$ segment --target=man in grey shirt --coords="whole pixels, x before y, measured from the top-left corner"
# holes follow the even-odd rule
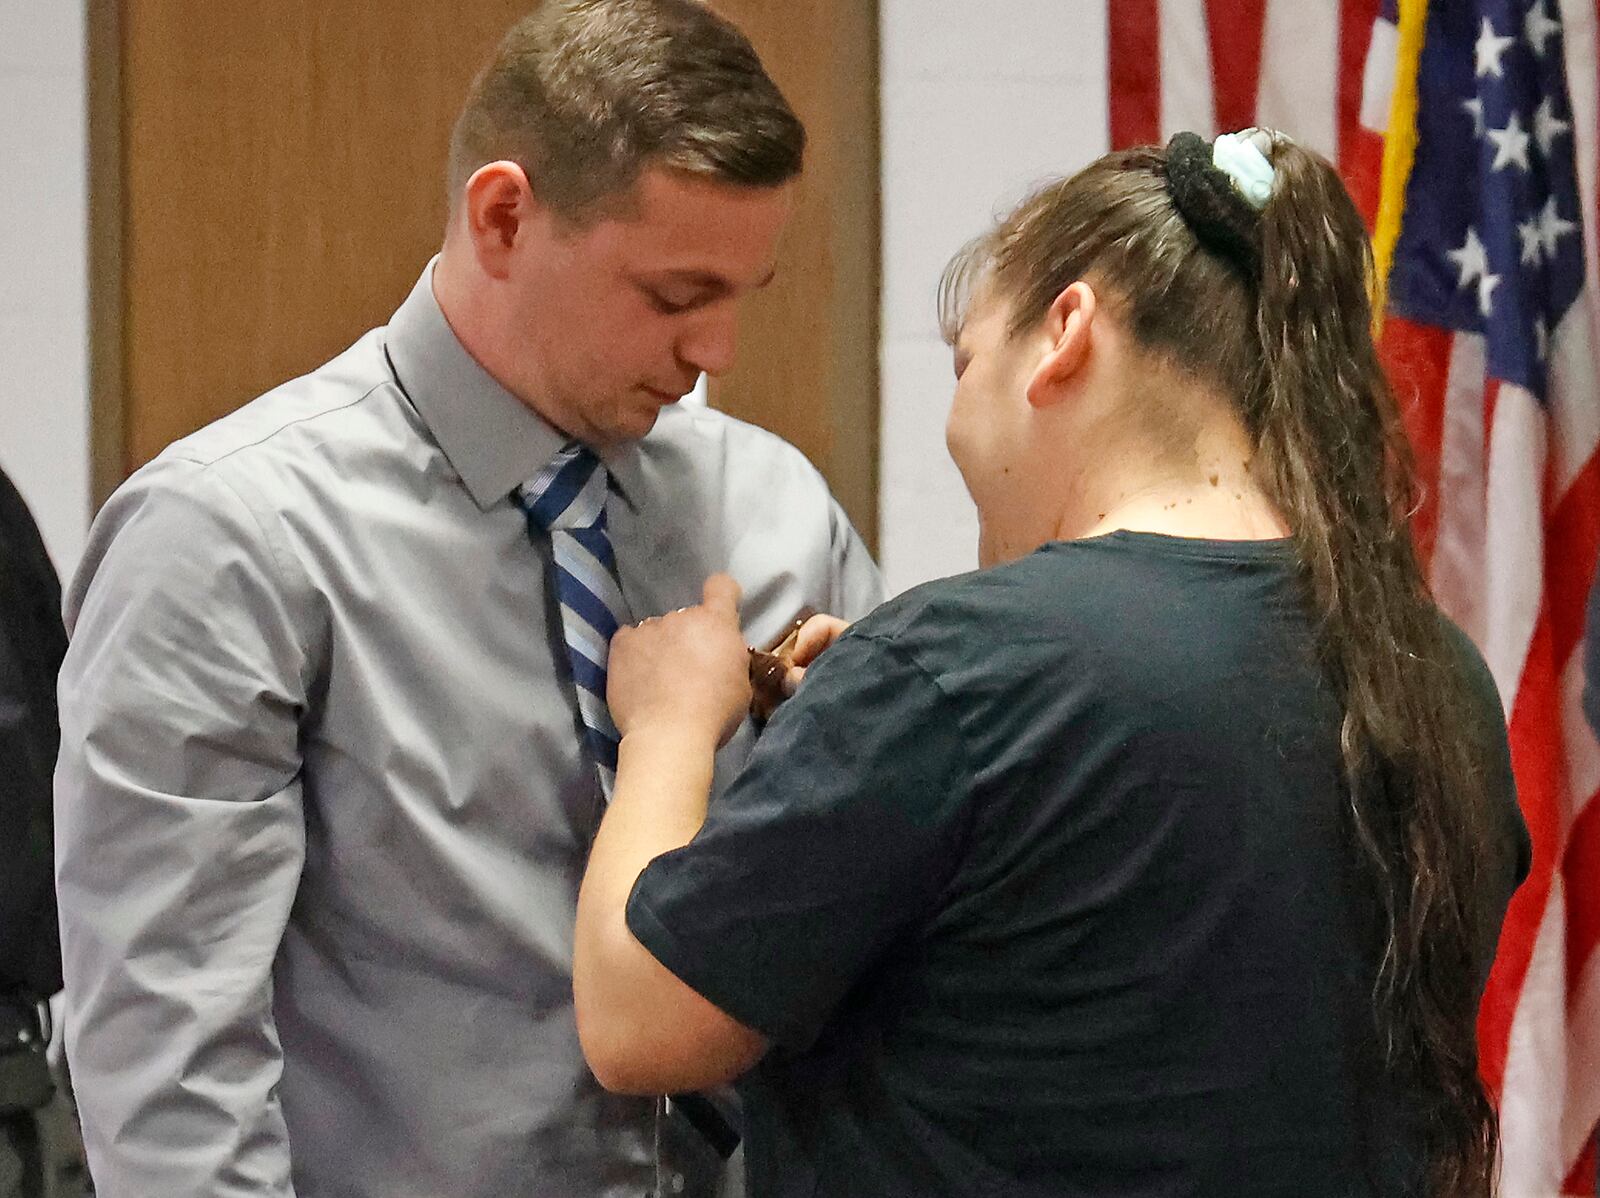
[[[94,1174],[101,1197],[499,1198],[694,1192],[672,1158],[657,1162],[655,1103],[607,1096],[587,1073],[574,1032],[570,969],[576,890],[604,799],[604,742],[583,660],[568,585],[577,576],[613,598],[589,623],[636,620],[696,602],[705,576],[726,569],[744,586],[746,633],[760,643],[805,605],[856,616],[880,598],[876,570],[815,469],[781,440],[717,413],[670,406],[697,376],[730,364],[738,303],[769,278],[804,140],[799,124],[740,34],[693,0],[551,3],[514,29],[471,93],[452,142],[453,209],[443,249],[393,318],[333,361],[174,445],[127,483],[102,511],[66,605],[73,638],[61,682],[62,750],[57,778],[58,865],[71,1057]],[[573,455],[593,455],[588,566],[573,565],[533,513],[534,480]],[[718,762],[724,779],[750,747],[748,727]]]

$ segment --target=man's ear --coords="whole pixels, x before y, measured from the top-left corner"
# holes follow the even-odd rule
[[[465,185],[463,202],[465,229],[481,268],[491,277],[502,280],[509,274],[511,255],[519,234],[532,222],[543,218],[543,210],[535,198],[524,169],[514,162],[503,160],[484,164],[474,172]]]
[[[1081,371],[1089,358],[1097,310],[1097,296],[1089,283],[1079,279],[1058,295],[1045,316],[1042,333],[1046,346],[1027,388],[1027,400],[1036,408],[1051,406],[1066,396],[1069,384]]]

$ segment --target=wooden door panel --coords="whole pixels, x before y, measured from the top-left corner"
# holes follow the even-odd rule
[[[878,349],[880,254],[877,0],[716,0],[716,7],[743,27],[808,128],[807,164],[796,211],[780,255],[779,274],[772,286],[753,300],[742,321],[742,348],[734,369],[710,389],[714,404],[779,433],[800,447],[818,465],[870,544],[876,546],[879,406]]]
[[[94,169],[118,171],[102,194],[118,196],[115,215],[97,218],[95,372],[100,440],[120,434],[121,460],[100,475],[135,469],[174,440],[330,357],[393,312],[440,241],[447,204],[443,177],[449,130],[472,76],[508,26],[530,8],[526,0],[256,0],[91,0],[91,20],[103,22],[91,53],[117,57],[94,71]],[[876,526],[876,0],[718,0],[717,6],[744,26],[808,123],[812,140],[803,198],[785,245],[783,274],[745,320],[739,367],[713,391],[713,402],[794,440],[824,471],[869,539]],[[817,37],[820,26],[844,30],[845,37]]]
[[[451,122],[476,66],[527,5],[514,0],[439,5],[435,0],[270,0],[248,4],[199,0],[123,0],[122,49],[124,188],[124,372],[127,467],[137,467],[175,439],[330,357],[393,311],[440,240],[447,201],[442,176]]]

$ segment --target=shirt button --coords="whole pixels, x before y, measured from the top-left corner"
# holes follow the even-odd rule
[[[681,1173],[675,1172],[670,1175],[670,1187],[672,1192],[676,1194],[682,1193],[685,1188],[685,1176]]]

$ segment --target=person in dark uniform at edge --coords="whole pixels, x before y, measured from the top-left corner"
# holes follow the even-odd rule
[[[9,477],[0,470],[0,1198],[22,1198],[82,1191],[81,1151],[46,1058],[48,1034],[47,1000],[61,989],[62,976],[52,864],[52,775],[59,737],[55,680],[66,648],[59,581],[31,513]]]
[[[1475,1018],[1506,906],[1530,859],[1498,696],[1482,658],[1428,597],[1405,521],[1412,495],[1402,433],[1370,336],[1369,245],[1357,212],[1329,164],[1281,135],[1257,130],[1113,154],[1038,192],[954,262],[943,292],[957,380],[946,439],[980,513],[980,571],[911,590],[838,636],[772,721],[744,773],[706,812],[712,752],[746,702],[735,584],[714,576],[700,606],[620,631],[612,648],[608,698],[623,741],[616,789],[580,894],[575,973],[580,1038],[597,1077],[622,1093],[696,1087],[742,1075],[751,1196],[798,1195],[1488,1196],[1497,1148],[1495,1115],[1476,1068]]]

